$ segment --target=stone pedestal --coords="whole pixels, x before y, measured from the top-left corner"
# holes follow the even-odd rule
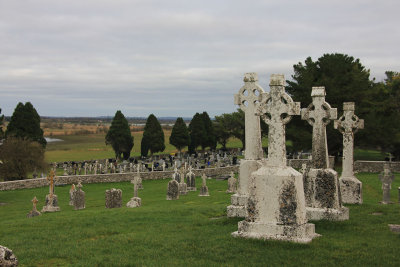
[[[40,216],[42,214],[38,211],[36,210],[32,210],[27,214],[27,218],[31,218],[36,216]]]
[[[307,216],[308,220],[323,220],[321,219],[329,220],[340,221],[349,219],[349,212],[348,208],[342,206],[338,177],[337,176],[337,172],[331,169],[315,169],[311,168],[305,177],[304,182],[304,189],[307,209]]]
[[[209,194],[208,187],[206,186],[202,186],[200,189],[199,197],[200,196],[209,196]]]
[[[354,204],[362,204],[363,201],[362,196],[362,182],[360,181],[355,177],[341,177],[339,180],[340,187],[342,199],[343,203]]]
[[[42,213],[49,212],[55,212],[60,211],[60,207],[58,205],[58,199],[57,195],[53,194],[48,194],[47,196],[46,194],[45,205],[42,209],[41,211]]]
[[[302,243],[307,243],[319,235],[315,233],[315,228],[313,224],[307,223],[303,188],[302,175],[291,167],[274,167],[264,166],[252,174],[252,184],[250,187],[250,193],[247,205],[247,215],[244,221],[239,222],[237,232],[231,233],[235,237],[240,237],[262,239],[270,239],[290,241]]]
[[[169,200],[174,200],[179,199],[179,185],[177,181],[173,179],[174,180],[169,181],[168,183],[167,194],[166,199]]]
[[[236,193],[237,189],[237,182],[236,178],[233,177],[235,176],[231,176],[228,180],[228,188],[226,192],[227,193]]]
[[[122,190],[113,188],[110,190],[106,190],[105,197],[105,207],[108,208],[118,208],[122,207]]]
[[[134,198],[131,198],[129,202],[125,205],[130,208],[139,207],[141,206],[141,198],[137,197],[132,197]]]

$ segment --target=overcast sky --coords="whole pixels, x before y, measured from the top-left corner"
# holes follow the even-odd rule
[[[258,72],[262,88],[268,89],[269,76],[273,73],[283,73],[288,80],[293,73],[293,65],[304,60],[309,56],[316,60],[325,53],[344,53],[359,59],[377,80],[383,80],[385,70],[400,71],[400,1],[379,0],[291,1],[287,0],[263,1],[209,1],[145,0],[141,1],[105,0],[31,0],[0,0],[0,106],[3,114],[11,115],[18,102],[30,101],[41,116],[113,116],[118,109],[128,116],[147,116],[152,113],[158,116],[178,116],[191,117],[197,112],[206,111],[212,116],[234,111],[233,96],[243,84],[243,73],[248,72]]]

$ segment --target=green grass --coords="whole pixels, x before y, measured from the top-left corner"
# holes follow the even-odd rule
[[[227,181],[207,180],[211,197],[198,197],[198,192],[192,192],[176,201],[165,201],[167,180],[143,181],[144,189],[138,192],[144,206],[137,208],[104,209],[104,191],[112,187],[122,189],[124,205],[128,202],[133,190],[131,183],[89,184],[82,187],[86,193],[86,209],[77,211],[68,205],[68,186],[55,188],[62,212],[44,214],[41,216],[29,219],[24,216],[31,208],[31,199],[36,195],[41,203],[37,206],[42,207],[48,188],[42,188],[0,192],[0,202],[8,204],[0,206],[0,244],[8,247],[14,251],[20,262],[20,266],[131,266],[135,265],[154,266],[393,266],[398,265],[398,247],[400,235],[389,232],[387,224],[400,224],[399,204],[381,205],[377,202],[382,198],[381,185],[376,174],[359,174],[359,178],[363,183],[364,205],[350,205],[350,220],[343,222],[331,222],[323,221],[315,222],[316,232],[322,235],[308,244],[298,244],[274,241],[249,240],[232,238],[230,234],[237,229],[237,223],[240,219],[226,219],[226,207],[230,202],[230,195],[226,194]],[[397,188],[400,184],[396,179],[392,186],[392,200],[397,202]],[[380,216],[370,215],[375,212],[382,212]],[[198,177],[197,185],[201,184]]]

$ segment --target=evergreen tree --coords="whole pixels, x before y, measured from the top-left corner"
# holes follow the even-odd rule
[[[154,154],[152,153],[160,152],[164,151],[165,147],[164,133],[160,124],[156,117],[152,114],[148,117],[144,130],[143,137],[141,143],[141,155],[143,156],[147,156],[149,149],[151,154],[152,155]]]
[[[183,148],[189,145],[190,141],[190,138],[187,126],[183,119],[180,116],[176,121],[172,129],[171,135],[169,139],[170,143],[178,149],[180,154],[182,148]]]
[[[228,140],[232,135],[231,126],[232,128],[232,119],[233,121],[232,114],[223,113],[225,114],[223,114],[215,117],[214,128],[215,133],[217,142],[221,144],[223,150],[226,150],[226,145],[228,141]]]
[[[189,132],[190,138],[189,151],[190,153],[194,153],[197,149],[197,147],[203,145],[201,144],[205,141],[202,141],[207,139],[207,135],[202,116],[198,113],[196,113],[193,117],[189,125]]]
[[[36,110],[30,102],[26,102],[25,105],[20,102],[16,107],[13,114],[7,127],[6,133],[6,137],[14,137],[26,139],[40,143],[44,147],[46,147],[47,142],[43,136],[43,131],[40,127],[40,117]]]
[[[4,115],[1,115],[0,118],[0,139],[3,139],[4,137],[4,132],[3,128],[4,122]],[[0,115],[1,113],[1,107],[0,109]]]
[[[130,153],[134,145],[133,141],[133,137],[131,134],[128,122],[125,117],[119,109],[115,115],[113,119],[109,130],[106,135],[105,139],[106,145],[111,144],[112,147],[115,153],[116,158],[121,159],[121,158],[126,159],[130,158]],[[122,158],[121,156],[122,153]]]
[[[203,121],[206,134],[206,138],[202,140],[201,145],[203,150],[207,147],[208,147],[212,150],[216,148],[217,143],[215,134],[213,124],[207,112],[204,111],[201,115]]]

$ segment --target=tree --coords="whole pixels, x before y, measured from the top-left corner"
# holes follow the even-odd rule
[[[42,145],[37,142],[30,140],[26,138],[8,137],[3,143],[0,147],[0,176],[4,178],[5,181],[26,179],[28,172],[31,172],[35,170],[39,170],[44,171],[48,168],[48,164],[44,161],[44,149]]]
[[[0,140],[4,138],[4,132],[3,128],[4,122],[4,115],[1,115],[0,118]],[[1,107],[0,109],[0,115],[1,113]]]
[[[176,147],[179,151],[180,154],[182,149],[190,144],[190,138],[188,129],[185,122],[184,121],[180,116],[176,121],[172,129],[171,135],[169,139],[170,143],[171,144]]]
[[[190,153],[194,153],[197,149],[197,147],[202,145],[203,140],[206,140],[207,136],[207,135],[202,116],[198,113],[196,113],[193,117],[190,123],[188,128],[190,137],[189,151]]]
[[[105,139],[106,145],[111,144],[112,147],[115,153],[116,158],[121,159],[121,158],[126,159],[130,158],[130,153],[134,145],[133,141],[133,137],[131,134],[128,122],[125,117],[119,109],[115,115],[113,119],[110,127],[106,135]],[[122,157],[121,156],[122,153]]]
[[[216,137],[217,142],[221,144],[223,150],[226,150],[226,145],[228,140],[232,135],[232,133],[231,128],[233,119],[232,118],[232,114],[226,113],[223,114],[215,117],[214,125],[214,129]]]
[[[207,112],[204,111],[201,115],[203,122],[206,135],[206,138],[201,141],[201,145],[203,150],[205,150],[206,147],[208,147],[212,150],[216,148],[217,143],[215,135],[214,130],[213,124]]]
[[[152,155],[157,152],[161,152],[165,150],[165,146],[164,133],[160,124],[156,117],[152,114],[147,118],[147,120],[144,129],[143,137],[141,143],[141,155],[143,156],[147,156],[149,149],[151,154]]]
[[[287,81],[288,85],[285,90],[292,96],[293,100],[301,102],[302,107],[306,107],[312,102],[311,95],[312,86],[324,86],[327,94],[326,101],[333,107],[338,108],[338,115],[342,114],[343,102],[355,102],[357,115],[361,118],[365,118],[369,111],[373,93],[375,89],[374,82],[369,79],[370,72],[360,62],[360,60],[344,54],[325,54],[315,62],[309,57],[305,60],[304,65],[300,62],[294,66],[294,75],[292,75],[292,81]],[[297,150],[311,148],[311,136],[312,130],[306,121],[302,121],[299,116],[293,116],[292,122],[287,125],[287,138],[293,142],[293,148]],[[336,155],[342,145],[342,136],[337,130],[333,129],[332,122],[327,128],[329,152]],[[361,133],[355,141],[361,141]],[[366,120],[366,126],[370,122]]]
[[[47,142],[43,135],[43,131],[40,127],[40,117],[36,110],[30,102],[26,102],[25,105],[20,102],[16,107],[11,118],[6,131],[6,138],[11,137],[16,137],[24,139],[28,139],[40,143],[45,149]]]

